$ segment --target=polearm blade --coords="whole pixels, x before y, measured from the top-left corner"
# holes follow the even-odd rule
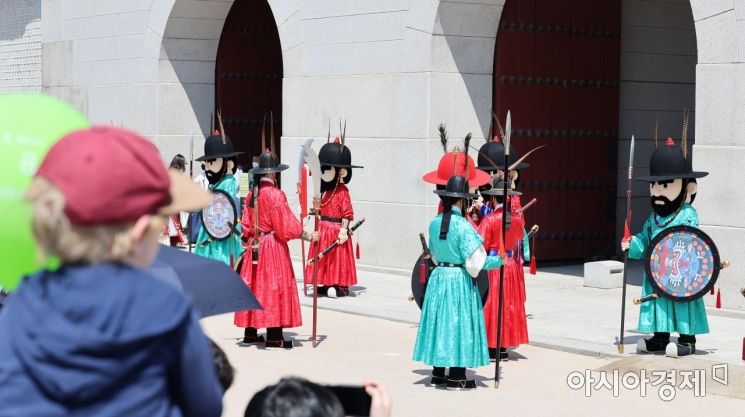
[[[508,161],[511,135],[511,111],[507,112],[506,124],[504,140],[504,169],[505,169],[503,181],[502,220],[501,224],[502,240],[502,253],[506,253],[506,217],[508,212],[507,201],[507,188],[509,172],[507,171],[509,163]],[[500,378],[501,346],[502,339],[504,287],[504,259],[500,269],[499,283],[498,300],[497,339],[495,366],[495,388],[499,387]]]
[[[631,215],[631,190],[633,174],[634,149],[635,139],[633,135],[632,135],[630,146],[630,151],[626,194],[627,198],[626,211],[626,217],[624,227],[624,240],[630,239]],[[624,253],[624,267],[622,289],[621,314],[621,322],[619,339],[617,345],[619,353],[624,353],[624,344],[625,310],[627,277],[628,265],[628,249]]]
[[[308,139],[301,147],[298,164],[298,196],[299,200],[303,197],[302,186],[305,174],[303,168],[305,164],[305,148],[310,146],[312,139]],[[307,286],[306,284],[307,280],[305,264],[306,264],[306,260],[305,241],[301,240],[301,256],[303,268],[302,272],[303,274],[303,283],[304,295],[307,296]],[[305,225],[303,214],[303,201],[299,201],[300,209],[300,220],[302,225]]]
[[[308,139],[303,146],[301,151],[305,162],[309,167],[313,181],[314,191],[313,201],[314,209],[314,231],[317,232],[319,231],[321,205],[321,173],[320,162],[317,154],[311,147],[312,139]],[[314,263],[312,276],[313,286],[313,311],[312,334],[312,345],[315,349],[317,345],[317,295],[318,267],[317,263]],[[320,250],[319,242],[314,242],[316,253]]]
[[[511,112],[508,110],[506,121],[505,134],[503,140],[505,152],[505,155],[508,156],[509,152],[511,137],[512,126],[511,117]],[[504,167],[508,166],[506,161]]]

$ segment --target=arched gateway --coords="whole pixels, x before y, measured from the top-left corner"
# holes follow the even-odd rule
[[[265,113],[271,111],[273,115],[275,142],[275,150],[279,155],[282,132],[282,89],[283,69],[282,52],[276,23],[269,4],[266,0],[239,0],[234,2],[225,21],[219,43],[216,61],[215,78],[215,99],[216,107],[221,110],[226,131],[239,151],[245,152],[240,160],[244,163],[250,163],[252,156],[259,155],[262,150],[260,138],[262,122]],[[267,136],[270,128],[269,118],[267,118]]]

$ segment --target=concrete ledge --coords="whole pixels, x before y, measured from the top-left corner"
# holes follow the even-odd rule
[[[619,261],[604,261],[588,262],[584,264],[584,282],[583,286],[587,287],[607,289],[614,288],[618,288],[622,287],[623,281],[623,276],[624,264]]]

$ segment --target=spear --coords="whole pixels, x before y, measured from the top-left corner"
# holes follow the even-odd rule
[[[504,262],[500,267],[498,301],[497,337],[495,368],[495,388],[499,388],[500,376],[500,365],[501,357],[500,352],[502,337],[503,299],[504,299]],[[506,217],[508,212],[507,201],[507,172],[505,172],[505,177],[503,183],[503,204],[501,228],[502,236],[502,248],[506,243]],[[506,121],[506,129],[503,137],[504,153],[504,167],[507,168],[509,164],[508,162],[510,147],[511,125],[511,114],[508,110]]]
[[[624,241],[630,241],[631,237],[630,230],[631,217],[632,213],[631,208],[631,190],[633,170],[634,150],[634,136],[632,135],[630,147],[630,151],[628,173],[628,181],[626,195],[627,196],[626,213],[627,213],[624,226]],[[625,313],[626,289],[628,265],[628,249],[624,253],[624,267],[622,291],[621,314],[621,321],[620,334],[617,347],[620,354],[624,353],[624,347],[623,343],[624,337]]]
[[[193,179],[193,164],[194,160],[193,156],[194,142],[194,135],[192,132],[190,140],[190,154],[189,173],[190,179]],[[193,243],[190,238],[189,240],[189,244],[188,248],[189,252],[192,252],[193,247]],[[190,229],[190,235],[194,234]],[[192,225],[189,225],[189,226],[191,230]]]

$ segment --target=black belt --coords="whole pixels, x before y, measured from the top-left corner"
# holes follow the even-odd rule
[[[320,216],[321,220],[331,222],[338,223],[342,223],[342,218],[329,217],[327,216],[322,215]]]
[[[440,267],[464,267],[464,264],[455,264],[442,262],[438,262],[437,266]]]

